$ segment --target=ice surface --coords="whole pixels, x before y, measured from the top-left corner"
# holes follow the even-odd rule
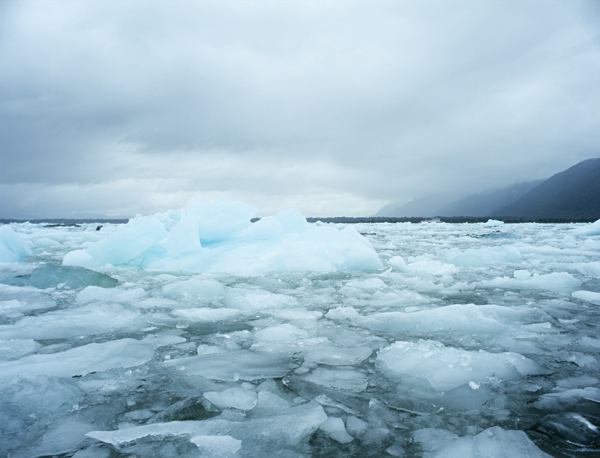
[[[457,437],[454,435],[427,429],[419,430],[414,433],[415,439],[421,443],[424,450],[424,457],[455,458],[475,458],[479,457],[510,458],[519,457],[542,458],[550,458],[550,455],[543,452],[521,431],[506,431],[496,425],[474,436]]]
[[[254,208],[239,202],[220,201],[216,202],[191,202],[185,210],[135,218],[103,239],[83,250],[75,250],[67,254],[62,261],[66,265],[96,266],[113,265],[130,265],[162,270],[196,272],[223,272],[243,274],[259,274],[273,271],[286,272],[300,272],[304,271],[327,272],[342,270],[374,270],[382,267],[382,263],[370,243],[353,228],[311,224],[295,209],[281,211],[277,216],[265,218],[251,225],[250,220],[256,212]]]
[[[595,236],[600,235],[600,220],[598,220],[594,222],[594,223],[576,228],[573,232],[578,235],[582,235]]]
[[[289,363],[282,357],[264,352],[256,352],[245,350],[227,352],[226,354],[208,354],[168,361],[163,362],[167,366],[176,368],[190,375],[197,375],[211,379],[229,381],[245,380],[250,381],[268,378],[275,378],[284,376],[289,370]]]
[[[343,420],[340,418],[332,417],[328,417],[326,421],[320,425],[320,429],[328,433],[331,438],[339,443],[344,444],[351,442],[354,438],[347,433]]]
[[[586,291],[576,291],[571,294],[573,298],[592,303],[598,305],[600,305],[600,293],[596,292]]]
[[[15,457],[48,456],[98,457],[127,456],[485,456],[541,456],[530,440],[552,456],[588,457],[600,453],[596,430],[600,401],[600,307],[600,238],[576,232],[591,225],[525,224],[310,224],[294,209],[250,224],[254,208],[218,202],[131,220],[131,224],[50,228],[40,224],[11,224],[1,244],[10,239],[20,247],[9,262],[0,261],[0,277],[14,284],[0,283],[0,455]],[[375,252],[377,267],[364,268]],[[34,284],[35,276],[48,280]],[[110,284],[95,283],[110,277]]]
[[[204,397],[216,406],[222,409],[225,408],[233,408],[245,411],[253,409],[257,404],[257,394],[253,391],[238,387],[234,387],[219,392],[213,391],[204,393]]]
[[[194,436],[189,440],[199,448],[202,453],[208,456],[217,458],[235,456],[242,446],[242,441],[229,436],[210,436],[205,435],[201,436]]]
[[[482,350],[472,352],[445,346],[439,342],[422,340],[418,342],[397,342],[381,350],[378,354],[377,359],[385,368],[398,375],[423,378],[435,389],[441,391],[451,390],[472,381],[476,382],[475,386],[488,380],[492,377],[505,380],[543,373],[542,369],[533,361],[517,353],[489,353]]]
[[[157,347],[186,341],[178,336],[150,336],[141,340],[129,339],[116,340],[98,344],[93,343],[54,354],[43,354],[26,356],[16,361],[0,362],[0,380],[6,381],[21,375],[36,376],[40,375],[64,377],[82,376],[92,372],[106,371],[115,368],[127,368],[140,365],[151,359]]]
[[[0,228],[0,263],[8,263],[17,262],[23,258],[32,255],[32,251],[12,228],[7,225],[2,225]]]
[[[195,421],[159,423],[112,431],[91,431],[86,436],[115,445],[122,445],[146,437],[153,436],[157,437],[186,435],[194,437],[201,436],[230,436],[242,442],[244,448],[260,448],[265,454],[273,445],[286,446],[293,446],[306,439],[326,420],[327,416],[320,405],[314,402],[310,402],[283,410],[275,415],[244,421],[231,421],[218,418],[214,418],[202,421]]]

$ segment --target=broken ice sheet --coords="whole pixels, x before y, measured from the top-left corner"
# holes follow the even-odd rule
[[[189,375],[198,375],[210,379],[229,381],[245,380],[250,381],[271,378],[281,378],[290,371],[290,365],[288,359],[275,354],[242,350],[225,353],[207,354],[167,361],[163,362],[164,366],[179,369]]]
[[[313,401],[283,410],[276,414],[265,417],[243,421],[232,421],[221,419],[217,417],[201,421],[177,421],[166,423],[157,423],[113,431],[91,431],[86,436],[117,446],[150,436],[156,437],[186,435],[193,437],[202,436],[223,436],[228,435],[242,442],[244,448],[257,449],[265,452],[274,445],[283,446],[293,446],[306,439],[326,420],[327,416],[319,404]]]
[[[62,352],[51,354],[30,355],[16,361],[6,362],[0,362],[0,380],[9,380],[16,376],[25,374],[34,376],[41,375],[65,377],[82,376],[92,372],[98,372],[118,368],[125,368],[137,366],[143,364],[152,358],[157,347],[182,342],[186,339],[176,336],[164,335],[162,336],[149,336],[141,340],[127,338],[98,344],[93,343]]]

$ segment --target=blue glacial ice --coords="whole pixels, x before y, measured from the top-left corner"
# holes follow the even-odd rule
[[[63,265],[100,266],[108,264],[115,266],[139,266],[147,269],[201,273],[206,272],[217,272],[243,274],[261,274],[274,271],[283,272],[330,272],[344,270],[375,270],[382,267],[381,261],[369,242],[350,226],[340,227],[332,225],[309,224],[301,213],[294,209],[285,210],[273,217],[264,218],[253,224],[251,220],[257,212],[255,208],[240,202],[191,202],[184,210],[168,212],[147,217],[137,217],[124,226],[119,227],[105,238],[84,249],[70,252],[63,259]]]

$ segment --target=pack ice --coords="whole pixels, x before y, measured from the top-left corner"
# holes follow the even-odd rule
[[[600,454],[600,238],[593,225],[506,224],[494,220],[485,224],[310,224],[294,209],[251,223],[256,210],[240,202],[193,202],[183,210],[136,218],[124,225],[98,224],[57,227],[26,223],[0,226],[0,456],[15,457],[316,457],[535,457],[558,456],[588,457]]]
[[[252,225],[250,221],[257,212],[256,208],[240,202],[219,201],[215,202],[191,202],[182,211],[172,211],[147,217],[137,217],[113,232],[104,239],[84,249],[68,253],[63,260],[63,265],[100,266],[107,264],[118,266],[136,266],[157,270],[195,272],[220,272],[242,274],[261,274],[273,271],[284,272],[330,272],[342,270],[374,270],[382,267],[381,261],[368,241],[350,226],[339,227],[331,225],[309,224],[301,213],[294,209],[285,210],[273,217],[262,218]]]

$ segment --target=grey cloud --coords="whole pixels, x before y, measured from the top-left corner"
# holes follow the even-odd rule
[[[0,139],[3,146],[0,179],[3,184],[87,185],[122,180],[161,180],[187,194],[221,192],[274,205],[274,194],[314,209],[319,195],[346,196],[336,202],[356,200],[356,207],[373,209],[385,201],[415,198],[448,187],[463,191],[549,176],[585,158],[598,156],[600,115],[598,10],[591,1],[447,2],[8,2],[1,11],[5,19],[0,35],[0,60],[10,63],[0,73]],[[317,168],[324,163],[333,165],[325,170],[342,176],[326,176]],[[339,215],[353,210],[340,208]]]

